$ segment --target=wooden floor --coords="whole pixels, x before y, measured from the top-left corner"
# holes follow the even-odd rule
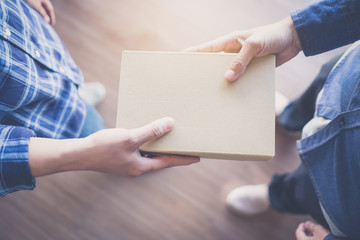
[[[295,239],[294,232],[298,224],[307,217],[282,214],[272,211],[256,217],[237,217],[225,208],[224,199],[228,191],[239,185],[264,183],[269,181],[274,173],[282,173],[293,170],[299,163],[295,147],[295,137],[288,136],[278,127],[276,133],[276,158],[267,162],[240,162],[203,159],[201,163],[187,167],[174,168],[132,179],[91,172],[78,172],[58,174],[37,179],[37,190],[17,192],[0,199],[0,239],[91,239],[160,240],[164,239],[185,240],[225,240],[240,239],[253,240],[257,239],[280,240]],[[244,29],[277,21],[287,16],[291,10],[304,4],[301,0],[122,0],[53,0],[57,18],[56,29],[84,73],[86,81],[99,81],[105,84],[108,92],[107,98],[98,108],[104,118],[107,127],[114,127],[115,123],[118,85],[121,57],[121,52],[125,49],[178,51],[237,29]],[[333,52],[307,59],[301,54],[291,62],[277,69],[277,88],[290,98],[296,97],[310,82],[323,62],[337,52]]]

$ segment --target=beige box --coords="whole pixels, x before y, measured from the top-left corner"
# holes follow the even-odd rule
[[[124,51],[122,57],[117,118],[117,127],[124,128],[137,128],[157,119],[168,116],[175,119],[175,127],[171,132],[157,140],[143,145],[140,150],[146,152],[191,155],[207,158],[242,160],[264,160],[271,159],[275,154],[275,129],[274,92],[275,56],[270,56],[254,59],[248,67],[246,73],[236,81],[232,83],[225,81],[224,74],[236,54],[214,53],[153,52],[135,51]]]

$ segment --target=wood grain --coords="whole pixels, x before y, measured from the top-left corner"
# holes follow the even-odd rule
[[[295,147],[295,137],[288,136],[280,127],[276,129],[276,158],[267,162],[258,162],[254,163],[203,159],[201,163],[192,166],[169,169],[132,179],[91,172],[75,172],[58,174],[37,179],[37,190],[17,192],[0,199],[0,239],[135,239],[158,240],[162,239],[189,240],[207,239],[211,240],[254,239],[284,240],[295,239],[294,233],[298,224],[307,217],[282,214],[272,211],[256,217],[237,217],[227,210],[224,204],[224,198],[230,189],[243,184],[254,184],[268,182],[274,173],[292,171],[299,163]],[[178,51],[187,47],[206,41],[234,30],[244,29],[274,22],[287,16],[291,10],[304,4],[301,0],[286,1],[280,0],[132,0],[53,0],[57,18],[56,29],[76,61],[83,71],[86,81],[99,81],[105,84],[108,93],[106,99],[99,107],[99,111],[104,117],[106,126],[115,127],[118,84],[122,50],[165,50]],[[277,88],[290,98],[296,97],[310,82],[326,59],[340,51],[340,50],[307,59],[301,54],[294,60],[277,69]]]

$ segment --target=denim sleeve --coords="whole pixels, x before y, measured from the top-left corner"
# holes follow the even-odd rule
[[[306,56],[314,55],[334,49],[351,43],[360,39],[360,0],[324,0],[292,12],[291,15],[299,37],[303,51]]]
[[[326,240],[345,240],[348,238],[338,238],[331,234],[329,234],[323,239]]]
[[[29,138],[35,135],[34,132],[28,129],[21,127],[8,126],[0,125],[0,193],[0,197],[4,196],[15,191],[22,190],[31,190],[35,188],[35,180],[32,176],[30,171],[28,159],[28,144]]]

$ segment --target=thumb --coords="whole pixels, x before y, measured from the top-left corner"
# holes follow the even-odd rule
[[[159,138],[167,133],[172,129],[174,125],[174,121],[173,119],[169,117],[164,117],[166,118],[159,119],[152,122],[140,128],[135,129],[133,130],[134,132],[135,138],[139,144],[139,146],[145,143],[146,142]]]
[[[226,72],[224,78],[229,81],[234,81],[241,76],[245,72],[246,68],[252,59],[257,56],[260,52],[260,48],[258,44],[254,42],[246,41],[245,41],[240,51],[236,57],[233,60],[230,66],[230,67]]]

